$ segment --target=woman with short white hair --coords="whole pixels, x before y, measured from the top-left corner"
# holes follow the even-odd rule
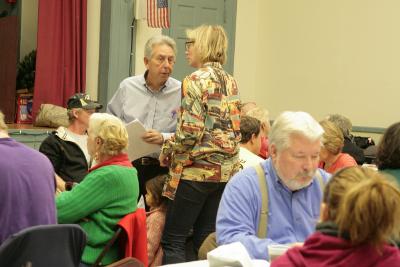
[[[58,223],[77,223],[84,229],[88,236],[88,241],[82,256],[82,263],[89,265],[93,264],[107,243],[113,236],[116,224],[127,214],[135,211],[137,207],[137,201],[139,189],[136,169],[131,164],[125,151],[128,144],[128,135],[125,127],[121,120],[112,115],[104,113],[96,113],[90,116],[87,143],[90,156],[98,163],[89,170],[88,174],[83,181],[75,186],[69,191],[65,191],[56,198]],[[102,263],[106,265],[119,260],[118,244],[115,244],[104,257]],[[62,186],[62,181],[58,180],[58,187]]]

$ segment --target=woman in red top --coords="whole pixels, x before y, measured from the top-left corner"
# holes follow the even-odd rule
[[[337,172],[328,183],[325,189],[323,202],[321,206],[321,223],[317,225],[317,231],[307,239],[302,247],[295,247],[290,249],[283,255],[273,261],[270,267],[301,267],[310,266],[317,267],[321,266],[328,267],[356,267],[385,267],[400,266],[400,251],[391,240],[400,238],[400,191],[396,185],[377,172],[370,169],[358,167],[350,167]]]
[[[344,143],[344,139],[343,134],[339,127],[333,123],[327,120],[320,121],[320,123],[324,130],[323,139],[323,145],[321,149],[320,156],[320,162],[319,167],[332,174],[341,169],[352,166],[356,166],[357,164],[353,157],[346,153],[341,153]]]

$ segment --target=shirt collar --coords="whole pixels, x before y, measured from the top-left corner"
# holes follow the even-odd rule
[[[148,74],[148,70],[146,70],[143,76],[143,78],[142,83],[144,87],[152,93],[157,93],[152,90],[151,90],[146,81],[147,76]],[[170,82],[169,83],[169,78],[168,78],[164,85],[160,88],[159,92],[161,92],[166,88],[169,86]]]
[[[118,155],[117,155],[101,163],[96,165],[90,169],[89,168],[89,172],[90,172],[104,166],[113,165],[123,166],[128,167],[132,167],[131,161],[130,163],[127,153],[123,153]]]

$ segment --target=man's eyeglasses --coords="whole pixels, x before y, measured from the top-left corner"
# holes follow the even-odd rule
[[[192,40],[190,41],[186,41],[185,44],[185,49],[188,50],[194,43],[194,41]]]

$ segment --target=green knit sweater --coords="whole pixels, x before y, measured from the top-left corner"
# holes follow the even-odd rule
[[[77,223],[84,229],[88,237],[87,243],[82,256],[82,262],[89,264],[94,263],[96,259],[106,244],[112,237],[115,231],[116,224],[127,214],[136,210],[139,188],[136,169],[115,165],[108,165],[92,171],[85,178],[81,183],[73,187],[72,191],[61,193],[56,199],[56,203],[59,223]],[[102,261],[102,264],[109,264],[119,259],[117,244],[111,248]]]

